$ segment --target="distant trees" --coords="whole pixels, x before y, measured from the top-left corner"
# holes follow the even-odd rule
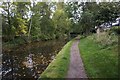
[[[90,30],[96,25],[98,26],[103,23],[105,22],[109,22],[109,23],[114,20],[118,17],[120,16],[120,3],[100,3],[98,4],[94,2],[88,3],[90,2],[83,3],[85,2],[80,3],[76,2],[72,2],[64,3],[63,2],[59,3],[51,2],[52,3],[42,2],[38,2],[32,1],[34,2],[12,2],[14,3],[8,2],[3,2],[2,5],[2,17],[3,15],[2,21],[3,37],[5,37],[8,41],[10,40],[14,40],[15,37],[18,36],[21,38],[25,39],[25,37],[27,37],[29,38],[25,40],[46,40],[58,38],[67,37],[68,36],[70,32],[75,32],[80,33],[89,34]]]
[[[79,23],[82,27],[83,33],[84,31],[87,35],[93,27],[101,25],[103,23],[108,22],[106,23],[111,23],[111,21],[113,21],[118,17],[120,17],[120,3],[114,3],[110,2],[112,3],[108,2],[109,3],[102,2],[98,4],[94,2],[91,3],[87,2],[83,4],[82,7],[82,11],[83,11],[81,15],[81,19],[80,19]]]
[[[96,25],[99,25],[106,22],[110,23],[110,22],[115,20],[117,17],[120,17],[120,8],[119,10],[120,6],[120,5],[119,1],[118,3],[112,3],[114,2],[108,3],[102,2],[104,3],[100,3],[97,5],[97,9],[94,13],[94,18]]]
[[[24,17],[28,14],[26,14],[27,10],[26,12],[27,8],[26,5],[28,5],[28,3],[14,3],[16,2],[12,3],[8,2],[3,2],[2,7],[3,11],[2,12],[3,19],[2,17],[3,20],[2,23],[3,21],[2,25],[3,33],[3,37],[9,40],[13,39],[14,41],[15,36],[22,36],[26,34],[27,34],[27,18]]]
[[[66,35],[69,34],[70,24],[71,26],[71,21],[65,11],[64,5],[65,6],[63,3],[57,3],[57,8],[53,15],[53,18],[52,19],[54,23],[55,29],[55,31],[56,37],[60,37],[64,36],[65,33]]]
[[[3,19],[3,26],[2,24],[3,30],[3,37],[7,39],[8,39],[8,41],[15,38],[15,36],[22,37],[20,38],[28,37],[28,42],[31,38],[31,40],[46,40],[51,39],[60,38],[64,36],[69,34],[69,28],[71,24],[71,22],[68,16],[69,15],[65,13],[64,4],[65,3],[53,3],[39,2],[37,3],[33,1],[32,3],[30,2],[12,2],[14,3],[8,2],[3,2],[2,5],[3,13],[2,11]]]
[[[41,2],[43,3],[37,3],[33,8],[33,12],[32,10],[33,14],[32,21],[31,36],[32,34],[33,38],[42,39],[50,39],[59,38],[61,37],[69,31],[66,30],[69,30],[70,20],[68,19],[66,14],[63,8],[64,8],[64,4],[62,2],[61,4],[55,3],[49,3]]]
[[[4,8],[4,11],[2,11],[2,17],[3,15],[2,22],[2,27],[3,31],[2,29],[3,33],[4,36],[9,35],[8,37],[8,39],[13,37],[12,36],[10,36],[14,34],[12,30],[13,30],[11,23],[12,19],[11,21],[12,18],[11,14],[13,13],[9,11],[11,10],[12,12],[12,9],[10,8],[14,6],[10,3],[8,2],[4,3],[4,1],[2,6],[1,6],[3,10]],[[4,27],[3,28],[3,26],[4,26]],[[11,31],[12,31],[12,32],[11,33]]]

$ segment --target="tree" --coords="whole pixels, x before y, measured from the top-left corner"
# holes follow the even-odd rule
[[[62,3],[57,3],[57,8],[54,14],[53,15],[53,19],[52,17],[55,27],[55,31],[56,37],[60,37],[59,38],[64,36],[64,34],[69,34],[69,32],[71,21],[68,16],[65,12],[64,6],[66,6]]]
[[[94,2],[91,3],[87,2],[86,3],[85,2],[83,6],[82,4],[82,13],[81,18],[79,22],[82,27],[81,29],[84,31],[85,31],[85,34],[87,31],[87,35],[93,27],[97,25],[98,26],[99,26],[103,23],[110,23],[116,19],[116,18],[120,16],[119,12],[120,13],[119,7],[120,9],[120,7],[119,3],[106,3],[102,2],[98,4]]]
[[[2,10],[3,8],[2,15],[3,19],[2,17],[3,21],[2,22],[3,36],[3,37],[7,39],[11,39],[12,38],[14,33],[11,33],[12,27],[11,23],[11,19],[12,15],[11,17],[12,12],[9,11],[13,9],[10,8],[13,7],[12,3],[8,2],[5,3],[4,1],[2,4]]]
[[[3,2],[3,8],[2,6],[3,10],[2,14],[3,16],[3,27],[2,25],[3,29],[3,34],[7,37],[5,38],[12,39],[14,40],[15,36],[22,36],[27,33],[27,18],[25,18],[26,15],[28,11],[27,9],[29,8],[25,6],[30,4],[31,3],[27,3],[21,2],[22,3],[12,2],[14,3],[10,2]]]
[[[101,3],[98,5],[99,7],[97,15],[95,15],[96,23],[97,24],[99,25],[106,22],[110,22],[115,20],[116,18],[120,16],[120,8],[119,10],[120,6],[120,3],[103,3],[105,2]]]

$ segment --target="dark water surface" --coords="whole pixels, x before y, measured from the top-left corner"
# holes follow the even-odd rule
[[[18,80],[18,78],[26,78],[33,79],[33,80],[37,79],[40,75],[46,68],[50,62],[54,59],[57,53],[61,50],[64,45],[65,45],[66,41],[62,40],[63,41],[59,40],[52,40],[48,41],[42,41],[30,43],[28,44],[20,45],[14,48],[9,50],[9,49],[3,49],[2,62],[2,79],[6,79],[5,78],[14,80]],[[4,48],[4,46],[2,47]]]

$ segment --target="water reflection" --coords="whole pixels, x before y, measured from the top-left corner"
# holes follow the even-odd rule
[[[32,58],[34,54],[29,54],[28,57],[25,57],[27,61],[23,61],[23,65],[24,65],[28,68],[33,68],[33,63],[34,63]]]
[[[2,75],[3,79],[7,78],[12,79],[13,79],[13,78],[17,80],[17,78],[28,78],[33,79],[33,80],[38,78],[40,75],[46,68],[50,62],[54,59],[56,55],[61,49],[65,43],[65,41],[57,40],[53,40],[49,41],[44,41],[36,42],[15,47],[15,48],[10,50],[4,49],[4,45],[3,48],[3,52],[2,69]]]

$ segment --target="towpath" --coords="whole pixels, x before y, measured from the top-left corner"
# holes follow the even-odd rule
[[[69,78],[87,78],[87,76],[85,72],[84,66],[81,58],[79,50],[78,45],[80,41],[77,37],[72,44],[70,52],[70,60],[69,69],[66,77]]]

